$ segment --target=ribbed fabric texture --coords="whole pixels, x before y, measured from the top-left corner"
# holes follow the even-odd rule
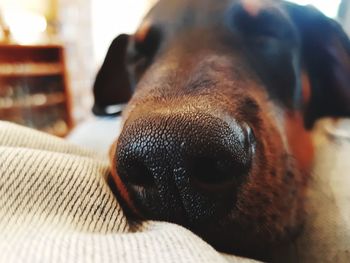
[[[69,144],[61,139],[23,127],[5,122],[0,122],[0,262],[8,263],[15,262],[60,262],[64,263],[93,262],[157,262],[161,263],[172,262],[247,262],[251,260],[221,254],[189,231],[177,225],[158,222],[144,222],[134,231],[127,220],[106,182],[108,171],[108,162],[94,153]]]

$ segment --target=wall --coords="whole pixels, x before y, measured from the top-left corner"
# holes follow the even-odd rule
[[[132,33],[136,28],[142,18],[150,6],[156,0],[58,0],[60,28],[60,34],[66,47],[68,66],[73,94],[75,110],[74,114],[75,118],[78,122],[83,120],[91,115],[92,97],[91,91],[95,75],[101,64],[112,40],[121,33]]]
[[[129,1],[121,0],[91,0],[92,22],[92,33],[94,49],[94,54],[97,64],[101,63],[109,45],[116,36],[122,33],[133,33],[148,10],[155,1],[153,0],[127,0]]]
[[[96,67],[93,52],[93,44],[91,28],[92,28],[91,19],[91,9],[90,0],[59,0],[58,5],[59,34],[66,49],[66,58],[69,76],[69,82],[73,96],[74,116],[77,123],[85,119],[90,115],[92,102],[91,88],[95,74]]]
[[[343,4],[341,6],[341,12],[340,12],[342,16],[342,20],[341,21],[345,29],[350,36],[350,1],[348,0],[343,0]]]
[[[0,0],[0,7],[1,9],[18,8],[24,8],[31,11],[46,15],[47,17],[51,18],[53,14],[56,10],[55,9],[57,0]]]

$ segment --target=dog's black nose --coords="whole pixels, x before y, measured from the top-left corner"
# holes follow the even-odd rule
[[[207,203],[213,194],[219,196],[226,191],[232,193],[249,173],[255,149],[255,141],[253,133],[250,127],[244,123],[239,124],[236,120],[215,117],[211,114],[201,113],[159,113],[138,118],[126,124],[119,138],[116,156],[117,173],[125,184],[129,187],[141,191],[143,195],[140,199],[156,199],[164,205],[168,203],[169,209],[173,208],[171,202],[181,204],[187,212],[192,212],[190,206],[202,206],[198,203]],[[148,203],[153,201],[147,200],[139,200]]]

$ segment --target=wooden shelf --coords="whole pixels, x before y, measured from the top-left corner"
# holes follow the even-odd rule
[[[62,121],[58,121],[55,123],[50,127],[48,127],[40,129],[40,130],[45,132],[50,133],[56,136],[63,137],[67,135],[69,131],[69,127],[68,127],[67,123],[66,123]]]
[[[13,101],[9,99],[4,99],[0,98],[0,111],[3,110],[19,109],[24,108],[29,108],[46,107],[64,103],[66,99],[65,100],[65,95],[61,93],[56,93],[48,95],[42,94],[36,94],[29,96],[26,98],[22,100]]]
[[[68,87],[65,60],[63,47],[59,45],[22,45],[0,44],[0,119],[11,121],[34,128],[59,136],[65,136],[73,126],[71,110],[71,101],[70,92]]]
[[[3,63],[1,64],[0,65],[0,78],[3,77],[15,77],[46,76],[63,74],[63,69],[61,64],[57,63],[17,63],[19,64],[11,63]]]

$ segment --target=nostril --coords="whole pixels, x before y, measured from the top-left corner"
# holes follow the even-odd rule
[[[152,173],[146,165],[142,162],[138,161],[133,161],[135,162],[129,162],[127,167],[124,167],[124,169],[121,169],[121,173],[128,183],[137,186],[146,187],[150,187],[154,185],[154,180],[152,174]]]
[[[200,188],[204,188],[207,190],[214,190],[218,187],[223,187],[241,182],[245,175],[248,171],[249,167],[245,165],[234,160],[222,159],[216,159],[208,157],[200,157],[202,158],[197,157],[188,162],[187,167],[193,184]]]

